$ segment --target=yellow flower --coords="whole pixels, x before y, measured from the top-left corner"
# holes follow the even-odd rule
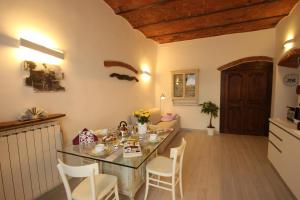
[[[138,119],[142,117],[144,118],[147,118],[147,120],[150,116],[150,112],[146,110],[142,109],[140,109],[138,110],[133,113],[135,117],[136,116]]]

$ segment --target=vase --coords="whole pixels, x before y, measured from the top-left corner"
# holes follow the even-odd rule
[[[138,123],[138,134],[146,134],[147,130],[147,123],[141,124],[142,123]]]
[[[207,128],[207,131],[209,136],[213,136],[214,134],[214,129],[216,128]]]

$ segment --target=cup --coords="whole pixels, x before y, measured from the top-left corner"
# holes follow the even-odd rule
[[[106,128],[104,129],[102,129],[101,132],[102,135],[107,135],[108,134],[108,130],[110,129]]]
[[[150,133],[150,138],[148,139],[152,142],[156,142],[157,138],[157,134],[152,133],[151,135]]]
[[[100,152],[104,151],[105,147],[105,145],[103,144],[98,144],[95,146],[95,150],[96,152]]]
[[[104,128],[106,129],[101,129],[94,131],[94,134],[101,137],[102,136],[106,136],[108,134],[109,130],[108,128]]]

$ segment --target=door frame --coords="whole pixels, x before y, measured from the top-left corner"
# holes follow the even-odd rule
[[[225,94],[225,90],[224,88],[225,86],[223,85],[225,76],[224,75],[224,71],[225,71],[232,68],[238,67],[243,64],[245,63],[262,62],[266,62],[274,64],[273,63],[273,58],[265,56],[255,56],[251,57],[248,57],[236,60],[232,62],[226,64],[218,68],[218,69],[221,73],[220,90],[220,116],[219,120],[220,128],[220,133],[227,133],[225,132],[224,131],[225,113],[224,109],[225,103],[225,98],[223,98]],[[269,98],[268,96],[268,101],[270,106],[269,111],[270,114],[271,110],[271,106],[272,92],[273,82],[272,84],[273,74],[273,67],[271,71],[272,72],[271,83],[271,93]]]

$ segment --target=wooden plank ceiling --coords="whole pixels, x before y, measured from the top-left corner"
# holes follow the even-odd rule
[[[236,33],[260,30],[274,27],[284,16],[288,15],[291,9],[299,0],[104,0],[114,11],[118,15],[122,16],[131,24],[133,28],[140,30],[147,38],[150,38],[160,43],[167,43],[186,40]]]

